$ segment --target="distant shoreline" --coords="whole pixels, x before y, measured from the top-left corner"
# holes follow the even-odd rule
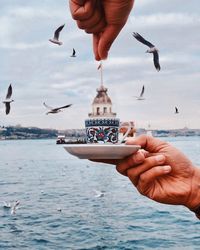
[[[85,138],[86,134],[85,133],[85,129],[68,129],[64,130],[48,129],[44,129],[33,127],[32,127],[31,127],[9,126],[11,127],[0,127],[0,141],[9,140],[29,140],[48,139],[52,139],[56,140],[59,134],[60,135],[64,135],[66,138],[73,139]],[[136,131],[136,135],[145,134],[146,134],[150,131],[153,136],[156,137],[179,137],[183,136],[188,137],[200,136],[200,129],[191,129],[187,128],[179,129],[172,129],[166,130],[162,129],[158,130],[152,130],[148,129],[138,128]]]

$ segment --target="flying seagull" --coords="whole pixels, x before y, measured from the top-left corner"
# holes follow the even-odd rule
[[[178,108],[176,106],[175,108],[175,114],[178,114],[179,112]]]
[[[161,68],[159,62],[159,58],[158,49],[151,43],[143,38],[140,34],[133,32],[133,36],[140,42],[148,46],[150,49],[147,50],[146,53],[153,53],[153,57],[154,65],[157,71],[160,71]]]
[[[74,48],[73,47],[73,51],[71,57],[76,57],[76,52]]]
[[[137,100],[145,100],[144,96],[143,98],[145,88],[143,84],[143,86],[141,92],[139,96],[133,96],[137,98]]]
[[[17,210],[20,203],[20,201],[18,200],[16,201],[15,201],[14,205],[13,205],[11,210],[11,214],[16,214],[16,208]]]
[[[64,28],[65,24],[62,25],[56,29],[55,33],[54,34],[54,38],[53,39],[49,39],[49,41],[56,44],[60,45],[64,44],[60,41],[59,40],[59,36],[62,29]]]
[[[6,115],[8,115],[10,111],[10,103],[14,101],[14,100],[11,99],[12,91],[12,85],[10,84],[8,88],[6,97],[5,101],[2,102],[5,104],[6,110]]]
[[[51,111],[49,111],[46,113],[47,115],[51,113],[52,114],[58,113],[62,111],[61,109],[67,108],[71,106],[73,104],[69,104],[61,107],[55,108],[49,107],[51,106],[46,105],[45,101],[43,104],[46,108],[50,110]]]

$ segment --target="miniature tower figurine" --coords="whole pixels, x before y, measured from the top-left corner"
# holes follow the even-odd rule
[[[116,113],[113,113],[112,110],[112,102],[110,98],[107,93],[108,89],[104,87],[103,82],[103,68],[102,61],[97,69],[100,70],[101,78],[101,83],[99,88],[97,88],[97,94],[93,101],[92,106],[92,113],[90,113],[88,114],[89,118],[112,118],[116,117]]]
[[[124,138],[128,135],[133,131],[133,124],[129,122],[123,125],[123,131],[121,132],[119,131],[121,126],[120,123],[120,119],[116,117],[116,113],[112,112],[112,102],[110,98],[107,93],[108,89],[104,87],[103,82],[103,66],[101,62],[98,68],[100,71],[100,75],[101,83],[99,88],[97,88],[97,94],[93,101],[92,106],[92,112],[88,114],[89,118],[85,120],[86,135],[86,139],[87,143],[120,143],[124,142]],[[119,139],[119,133],[124,133],[121,135]]]

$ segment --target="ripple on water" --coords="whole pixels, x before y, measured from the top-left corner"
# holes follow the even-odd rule
[[[56,147],[54,140],[44,141],[35,141],[5,142],[6,149],[1,145],[0,153],[1,191],[2,199],[6,201],[14,201],[19,199],[21,203],[14,216],[10,215],[9,211],[0,210],[0,227],[1,231],[0,240],[0,249],[25,249],[34,250],[38,249],[51,250],[59,249],[80,250],[95,250],[106,249],[110,250],[167,249],[199,249],[199,222],[187,209],[176,206],[167,206],[153,202],[138,194],[128,179],[118,174],[112,166],[79,160],[67,154],[62,147]],[[193,142],[186,140],[177,141],[174,137],[171,141],[184,150],[191,150],[188,146]],[[195,143],[189,154],[193,160],[199,154],[199,144]],[[105,195],[101,198],[95,198],[93,190],[103,190]],[[12,160],[5,157],[7,150],[12,153]],[[23,165],[23,169],[17,169]],[[61,212],[56,211],[61,208]],[[26,150],[27,155],[23,154]]]

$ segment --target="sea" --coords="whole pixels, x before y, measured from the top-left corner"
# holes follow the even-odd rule
[[[81,160],[71,155],[64,150],[63,145],[56,145],[55,140],[15,140],[11,141],[0,141],[0,249],[57,250],[63,249],[76,250],[97,250],[106,249],[110,250],[159,249],[179,249],[183,250],[200,249],[200,221],[186,208],[182,206],[165,205],[157,203],[139,194],[128,178],[119,174],[113,165],[92,162],[88,160]],[[191,159],[196,166],[200,166],[200,137],[174,137],[161,139],[168,141],[181,150]],[[4,208],[4,202],[13,204],[17,199],[20,203],[13,215],[9,208]]]

